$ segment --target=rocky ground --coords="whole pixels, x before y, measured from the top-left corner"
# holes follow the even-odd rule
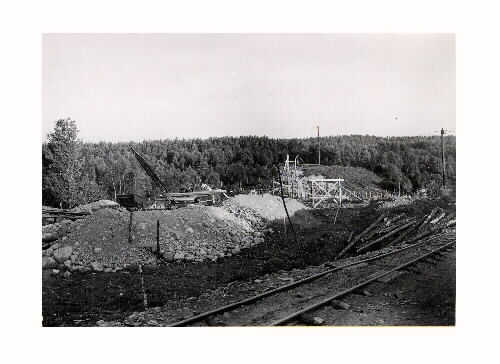
[[[377,217],[378,205],[341,209],[333,226],[336,210],[332,209],[317,210],[303,209],[296,211],[292,218],[297,236],[296,241],[289,227],[284,228],[282,219],[271,221],[265,219],[249,206],[231,203],[220,210],[203,209],[199,207],[160,212],[144,217],[139,214],[131,226],[132,247],[140,250],[151,263],[130,264],[122,269],[111,262],[99,269],[95,269],[91,266],[83,270],[62,269],[56,276],[52,271],[67,265],[68,260],[77,264],[83,252],[90,252],[94,261],[99,255],[113,256],[112,252],[117,252],[114,242],[124,244],[122,239],[126,234],[125,244],[131,244],[128,240],[129,213],[117,209],[105,214],[115,214],[126,223],[126,233],[110,231],[114,225],[110,222],[102,228],[106,239],[80,246],[75,251],[61,250],[74,245],[64,245],[61,238],[54,244],[59,244],[50,255],[44,254],[56,261],[57,268],[45,269],[43,276],[43,324],[47,326],[92,326],[101,320],[123,320],[134,312],[144,311],[143,292],[147,294],[149,310],[187,300],[197,301],[210,292],[219,292],[224,298],[224,288],[232,284],[248,284],[250,289],[267,281],[265,277],[277,272],[310,269],[332,260],[345,245],[351,233],[359,233]],[[420,215],[428,212],[436,206],[454,210],[454,206],[445,200],[419,201],[410,205],[392,208],[396,212]],[[160,223],[161,249],[168,255],[157,261],[150,247],[151,243],[140,245],[135,241],[151,241],[150,226],[154,225],[164,212],[165,224]],[[175,254],[182,249],[185,253],[183,259],[175,259]],[[84,221],[71,224],[80,224],[80,230],[86,231]],[[196,254],[200,247],[206,252],[206,259],[203,254]],[[223,232],[219,234],[206,233],[212,229]],[[201,244],[211,242],[211,251]],[[217,249],[221,249],[223,255],[213,255]],[[187,241],[196,241],[200,243],[189,245]],[[228,226],[218,226],[223,220]],[[189,253],[194,259],[185,259]],[[232,217],[221,218],[226,213]],[[146,224],[144,230],[139,224]],[[95,252],[101,246],[101,251]]]
[[[55,224],[43,226],[42,249],[43,247],[42,269],[52,269],[52,274],[68,277],[74,272],[118,272],[124,269],[136,270],[138,265],[148,265],[153,267],[163,262],[202,262],[206,260],[215,261],[221,258],[240,254],[243,249],[247,249],[264,242],[264,235],[273,231],[266,226],[269,222],[282,217],[283,208],[281,198],[269,195],[260,196],[236,196],[226,201],[222,207],[194,205],[172,210],[144,211],[129,212],[111,201],[103,201],[78,208],[91,213],[88,217],[74,222],[67,219]],[[291,199],[287,202],[291,214],[307,207],[297,201]],[[157,224],[159,224],[159,239],[160,251],[157,255]]]
[[[454,325],[455,271],[455,257],[453,252],[448,254],[435,266],[430,266],[426,263],[421,263],[410,271],[403,271],[402,275],[383,282],[376,282],[355,294],[351,294],[316,312],[305,316],[292,324],[297,325],[314,325],[315,319],[319,325]],[[265,298],[250,305],[244,306],[223,314],[210,317],[194,326],[245,326],[266,325],[300,308],[322,300],[335,292],[339,292],[361,279],[379,271],[390,265],[397,265],[419,256],[427,251],[426,247],[421,249],[409,250],[400,255],[393,255],[369,265],[365,263],[323,277],[313,282]],[[302,279],[329,269],[330,263],[303,269],[284,270],[262,276],[254,280],[232,282],[215,290],[207,291],[195,299],[193,297],[171,301],[161,307],[156,307],[133,313],[124,319],[117,321],[98,321],[97,326],[166,326],[201,312],[205,312]],[[374,255],[370,253],[364,256],[339,261],[335,264],[342,265]],[[436,242],[433,248],[442,245],[442,242]],[[428,285],[427,292],[424,286],[425,281]],[[385,252],[393,249],[388,247]]]

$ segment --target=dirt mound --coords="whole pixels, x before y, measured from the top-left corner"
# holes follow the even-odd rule
[[[72,271],[85,271],[91,269],[98,271],[104,270],[109,271],[121,270],[126,264],[138,263],[150,260],[154,256],[142,248],[129,242],[129,234],[128,230],[129,220],[129,213],[120,209],[113,209],[105,208],[96,211],[84,219],[72,223],[67,234],[48,249],[44,251],[44,256],[52,256],[57,255],[58,250],[65,247],[70,247],[72,251],[69,261],[59,265],[58,269],[68,269]]]
[[[245,195],[241,194],[231,198],[224,203],[225,208],[234,213],[249,221],[267,220],[270,221],[283,218],[286,215],[281,197],[268,194],[258,195]],[[291,217],[297,211],[308,208],[304,204],[294,199],[287,199],[285,201],[288,211]]]
[[[220,207],[195,205],[173,210],[139,211],[131,213],[122,209],[102,208],[85,218],[65,227],[66,235],[57,235],[58,240],[43,252],[45,268],[54,268],[54,262],[48,258],[56,260],[58,270],[83,271],[93,270],[98,271],[114,272],[132,265],[147,264],[156,265],[158,256],[162,254],[162,259],[168,262],[178,261],[199,262],[206,260],[214,261],[222,257],[240,254],[242,250],[263,242],[264,233],[260,231],[265,227],[257,221],[251,223],[234,215],[227,210]],[[157,241],[157,220],[160,225],[160,253],[156,253]],[[54,224],[54,227],[48,226],[43,228],[47,236],[55,229],[62,230]]]
[[[214,260],[221,257],[239,253],[241,249],[249,247],[260,242],[262,233],[256,232],[250,223],[235,216],[220,207],[193,206],[172,210],[150,211],[142,211],[134,213],[132,227],[131,225],[132,242],[140,246],[156,248],[156,237],[157,221],[160,221],[160,247],[164,256],[168,260],[183,260],[200,262],[207,259]]]

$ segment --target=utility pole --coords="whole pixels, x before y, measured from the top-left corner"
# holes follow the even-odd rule
[[[446,177],[445,158],[444,140],[444,136],[445,132],[443,127],[441,130],[441,136],[442,162],[442,179],[443,187],[446,187]]]
[[[317,126],[317,130],[318,146],[318,165],[321,165],[321,152],[319,134],[319,126]]]

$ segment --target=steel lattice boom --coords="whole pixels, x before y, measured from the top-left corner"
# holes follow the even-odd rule
[[[140,153],[136,151],[133,147],[129,147],[134,154],[139,163],[148,175],[158,187],[162,189],[163,192],[167,193],[167,189],[158,176],[154,171],[153,167],[144,159]]]

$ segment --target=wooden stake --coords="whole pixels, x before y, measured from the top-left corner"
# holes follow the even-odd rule
[[[160,256],[160,242],[159,244],[160,225],[159,218],[157,221],[157,247],[156,251],[158,259]]]
[[[287,217],[289,222],[297,244],[298,244],[298,241],[297,236],[294,229],[293,224],[289,215],[287,207],[285,201],[283,193],[283,187],[282,182],[281,173],[279,169],[279,164],[277,167],[280,186],[280,191],[283,204],[286,214]]]

